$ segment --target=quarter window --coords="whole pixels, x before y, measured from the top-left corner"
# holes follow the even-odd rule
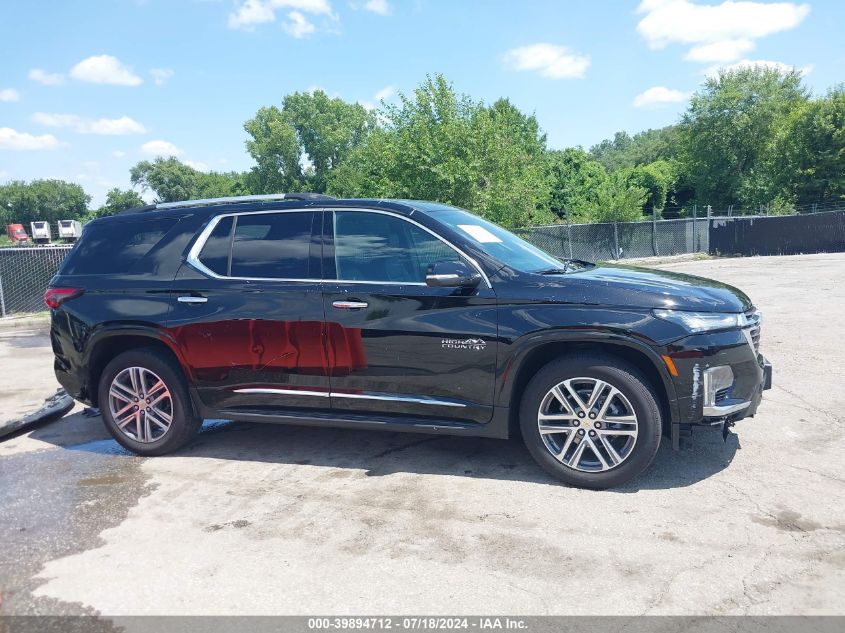
[[[217,224],[209,236],[203,247],[198,259],[202,264],[215,273],[222,276],[228,276],[229,257],[231,244],[231,234],[233,223],[233,217],[229,216],[221,219]]]
[[[464,260],[455,250],[438,238],[414,224],[394,216],[377,213],[349,211],[339,211],[334,214],[335,221],[334,232],[335,260],[338,280],[402,283],[424,283],[428,267],[434,262]]]
[[[66,275],[111,273],[116,274],[136,274],[152,272],[156,263],[150,254],[163,240],[165,236],[179,221],[175,218],[150,218],[142,217],[119,222],[111,221],[94,223],[85,228],[83,239],[79,241],[61,268],[61,274]]]
[[[309,255],[311,242],[312,224],[314,213],[310,212],[287,212],[275,214],[262,214],[242,215],[237,217],[232,245],[231,260],[231,277],[291,279],[307,279],[311,277],[309,269]]]

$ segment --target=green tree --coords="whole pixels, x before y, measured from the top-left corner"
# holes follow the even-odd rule
[[[772,164],[778,189],[788,199],[801,204],[833,202],[845,200],[845,85],[840,85],[830,90],[826,96],[803,104],[791,113],[776,140],[772,158]]]
[[[648,192],[645,188],[632,185],[624,172],[615,172],[610,174],[607,180],[599,186],[596,192],[596,203],[589,217],[589,221],[596,222],[608,222],[612,221],[631,222],[642,220],[642,212],[643,206],[648,196]]]
[[[5,223],[22,223],[29,230],[28,224],[35,220],[54,222],[64,219],[80,219],[87,213],[87,207],[91,199],[80,185],[53,179],[35,180],[28,183],[23,181],[12,181],[5,185],[0,186],[0,207],[5,217]]]
[[[174,157],[167,158],[159,157],[152,161],[141,161],[130,169],[130,179],[133,185],[138,186],[144,191],[149,190],[155,193],[155,202],[170,202],[204,198],[222,197],[247,194],[250,192],[243,175],[235,173],[201,172],[181,162]]]
[[[545,161],[550,190],[548,206],[558,218],[566,218],[574,222],[584,221],[593,215],[598,203],[597,193],[607,180],[608,175],[604,167],[598,162],[590,159],[586,152],[580,148],[569,148],[559,151],[551,151],[546,154]]]
[[[784,72],[762,67],[754,67],[719,73],[718,78],[710,78],[694,96],[682,120],[681,143],[684,163],[698,200],[714,205],[743,204],[753,206],[773,199],[773,176],[771,172],[773,144],[778,129],[795,109],[800,107],[807,101],[807,93],[799,71]]]
[[[111,215],[133,208],[144,206],[146,203],[136,191],[130,189],[126,191],[116,187],[108,191],[105,203],[100,207],[88,215],[89,219]]]
[[[678,125],[671,125],[663,128],[650,129],[631,136],[626,132],[617,132],[612,139],[607,139],[592,147],[589,152],[590,158],[599,162],[610,172],[622,169],[632,168],[641,165],[652,163],[659,160],[671,160],[677,157],[679,129]]]
[[[542,167],[546,141],[534,116],[524,115],[505,99],[488,106],[457,93],[441,75],[428,78],[411,96],[400,95],[398,104],[385,106],[380,115],[384,125],[369,134],[364,142],[352,150],[345,162],[332,172],[327,186],[330,193],[347,196],[412,198],[435,200],[470,209],[506,226],[513,226],[552,219],[546,211],[549,186]]]
[[[340,165],[353,148],[364,140],[375,124],[375,115],[356,103],[348,103],[338,98],[329,98],[321,89],[311,92],[298,92],[285,96],[281,109],[275,106],[262,108],[243,126],[251,138],[247,140],[247,150],[256,162],[250,174],[250,184],[257,193],[273,193],[306,189],[320,193],[325,192],[329,173]]]
[[[645,209],[650,212],[654,209],[662,210],[666,205],[669,192],[674,189],[675,181],[675,166],[671,162],[664,160],[658,160],[651,163],[636,166],[622,171],[629,185],[646,190],[647,196],[644,205]]]
[[[244,128],[252,138],[246,141],[246,148],[257,164],[250,170],[248,177],[249,186],[257,193],[278,193],[298,191],[304,189],[305,179],[301,163],[301,147],[294,128],[287,120],[280,109],[274,106],[260,108],[255,116],[244,124]]]
[[[546,149],[546,136],[541,132],[536,117],[524,115],[506,99],[499,99],[489,107],[478,108],[471,119],[471,135],[474,162],[473,167],[476,173],[473,198],[471,208],[481,210],[486,217],[493,221],[506,226],[520,226],[532,223],[544,223],[554,221],[554,216],[544,211],[548,206],[550,187],[544,168],[543,159]]]

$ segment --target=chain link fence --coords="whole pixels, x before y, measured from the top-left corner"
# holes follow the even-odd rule
[[[41,247],[0,248],[0,318],[15,314],[36,312],[46,310],[43,302],[43,294],[50,280],[56,273],[61,263],[73,245],[58,245]]]
[[[556,257],[579,259],[590,261],[672,255],[709,251],[708,220],[692,218],[674,220],[655,220],[643,222],[628,222],[585,224],[563,224],[523,228],[514,231],[521,237]]]

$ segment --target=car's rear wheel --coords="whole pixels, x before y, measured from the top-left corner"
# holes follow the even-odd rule
[[[193,412],[185,380],[178,365],[166,354],[154,349],[138,349],[125,352],[116,357],[105,367],[100,380],[98,395],[100,409],[107,429],[119,443],[136,454],[148,456],[165,454],[176,450],[186,444],[195,434],[202,422]]]
[[[603,355],[585,355],[562,358],[543,367],[530,381],[524,393],[520,409],[520,427],[526,445],[533,457],[547,472],[569,484],[580,487],[600,489],[618,486],[637,476],[651,464],[658,450],[661,436],[662,421],[657,399],[649,382],[635,366],[623,360]]]

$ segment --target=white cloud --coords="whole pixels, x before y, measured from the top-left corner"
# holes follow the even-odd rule
[[[0,170],[0,181],[5,181],[10,179],[10,173],[4,170]]]
[[[204,172],[208,172],[209,168],[207,164],[203,162],[199,161],[185,160],[184,163],[194,169],[198,171]]]
[[[381,89],[375,93],[374,98],[377,101],[387,100],[388,99],[395,94],[395,89],[392,85],[388,85]]]
[[[152,140],[141,145],[141,150],[146,154],[153,156],[163,156],[167,157],[180,155],[182,150],[170,142],[163,140]]]
[[[747,39],[738,39],[734,40],[726,40],[695,46],[685,55],[685,60],[697,62],[729,62],[738,59],[744,54],[749,52],[755,48],[755,42]]]
[[[52,86],[64,83],[64,75],[57,73],[49,73],[39,68],[34,68],[29,71],[28,76],[29,79],[38,83]]]
[[[387,0],[368,0],[364,6],[365,10],[384,16],[390,14],[391,8]]]
[[[20,100],[20,95],[18,91],[14,89],[9,88],[7,89],[0,89],[0,102],[15,102]]]
[[[246,0],[238,9],[235,13],[230,14],[228,18],[228,26],[233,29],[241,29],[250,30],[254,29],[255,25],[275,21],[275,12],[269,2],[265,2],[261,0]]]
[[[794,70],[798,70],[804,75],[811,73],[814,67],[811,63],[802,67],[798,67],[777,61],[767,60],[755,60],[743,59],[733,64],[727,65],[714,65],[707,68],[703,73],[709,77],[717,77],[720,71],[724,71],[728,72],[748,68],[766,68],[776,70],[782,73],[786,73]]]
[[[636,11],[644,15],[636,28],[652,49],[660,49],[671,43],[692,44],[705,44],[741,40],[753,40],[793,28],[802,22],[810,10],[809,5],[790,2],[762,3],[764,2],[726,0],[716,5],[698,4],[689,0],[643,0]]]
[[[174,75],[174,71],[172,69],[164,68],[154,68],[149,71],[154,80],[154,83],[159,86],[163,85]]]
[[[244,0],[239,5],[236,11],[228,15],[228,27],[234,29],[253,30],[256,25],[272,22],[276,19],[275,11],[279,9],[287,9],[291,11],[288,15],[289,21],[284,25],[285,31],[296,30],[296,24],[299,19],[291,16],[295,13],[304,19],[303,14],[322,15],[334,20],[338,19],[328,0]],[[307,33],[314,31],[313,24],[311,30]]]
[[[506,66],[518,71],[538,71],[542,76],[554,79],[560,79],[583,78],[590,63],[590,57],[570,51],[567,47],[545,43],[531,45],[512,49],[506,52],[503,58]]]
[[[285,31],[294,38],[300,39],[309,35],[315,31],[315,26],[300,12],[296,11],[292,11],[287,14],[287,20],[282,26]]]
[[[71,77],[78,80],[92,83],[125,86],[137,86],[144,82],[131,68],[125,65],[116,58],[110,55],[97,55],[86,58],[74,66],[69,73]]]
[[[59,148],[62,144],[54,136],[50,134],[35,136],[28,133],[19,132],[11,128],[3,127],[0,130],[0,149],[19,151],[52,150]]]
[[[359,100],[356,102],[368,111],[373,111],[377,109],[382,101],[390,99],[396,92],[394,87],[392,85],[388,85],[377,91],[373,96],[374,101],[368,100]]]
[[[91,119],[70,114],[59,114],[36,112],[30,117],[34,122],[51,127],[64,128],[72,128],[74,132],[82,134],[111,135],[145,134],[147,130],[142,124],[127,116],[113,119],[104,118],[96,119]]]
[[[125,157],[126,153],[124,151],[120,150],[116,150],[112,152],[112,156],[116,158],[121,158]]]
[[[633,105],[638,108],[653,108],[675,103],[684,102],[689,98],[690,94],[674,89],[670,89],[663,86],[654,86],[637,95],[633,101]]]

